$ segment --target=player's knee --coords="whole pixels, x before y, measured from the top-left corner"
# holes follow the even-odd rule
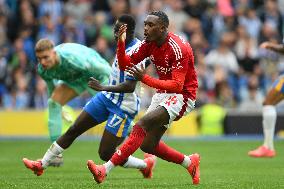
[[[137,125],[138,125],[144,129],[146,131],[148,131],[148,125],[149,125],[147,121],[147,120],[140,119],[137,123]]]

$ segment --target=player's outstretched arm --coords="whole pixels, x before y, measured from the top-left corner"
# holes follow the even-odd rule
[[[130,58],[127,54],[126,56],[125,48],[125,44],[126,36],[127,25],[125,24],[123,24],[119,29],[118,43],[117,46],[117,54],[118,62],[120,70],[125,70],[128,65],[129,67],[130,63]]]
[[[100,84],[99,81],[92,77],[91,77],[88,83],[88,86],[93,89],[97,91],[118,92],[116,93],[130,93],[134,92],[136,85],[137,81],[133,80],[128,80],[124,82],[114,86],[105,86]]]
[[[284,45],[282,44],[278,44],[270,42],[263,42],[260,46],[260,48],[263,48],[271,50],[279,53],[284,54]]]
[[[125,24],[120,27],[119,32],[117,47],[117,55],[118,63],[120,70],[125,70],[127,66],[131,66],[131,63],[135,65],[139,63],[149,56],[147,45],[144,43],[141,44],[131,55],[132,56],[127,55],[125,51],[126,50],[125,45],[126,47],[125,41],[126,37],[126,33],[127,25]]]

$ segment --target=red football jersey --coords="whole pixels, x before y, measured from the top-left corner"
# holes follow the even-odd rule
[[[165,41],[162,46],[158,47],[155,42],[149,42],[143,41],[141,44],[130,57],[130,61],[134,64],[137,64],[146,58],[149,57],[152,62],[155,66],[160,80],[175,80],[180,85],[181,89],[180,93],[193,100],[197,99],[196,98],[196,93],[198,86],[197,78],[196,73],[194,66],[194,58],[192,49],[189,43],[187,42],[179,36],[169,32],[167,37]],[[165,92],[172,93],[172,91],[167,90],[163,90],[161,86],[160,88],[155,87],[159,90],[156,92]]]

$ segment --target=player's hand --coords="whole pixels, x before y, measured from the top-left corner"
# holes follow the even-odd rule
[[[144,75],[145,75],[146,72],[143,64],[141,64],[141,68],[138,68],[136,65],[132,64],[132,67],[126,67],[126,71],[133,77],[137,80],[140,81],[142,80]]]
[[[92,77],[90,77],[90,79],[88,83],[88,86],[93,89],[97,91],[103,91],[104,90],[104,86],[102,86],[99,82],[99,81]]]
[[[269,49],[271,44],[270,42],[264,42],[260,44],[260,48]]]
[[[68,123],[72,123],[73,121],[72,117],[66,110],[65,112],[63,108],[62,110],[62,118],[68,122]]]
[[[127,24],[125,24],[121,25],[121,27],[119,28],[119,32],[117,33],[119,33],[118,40],[122,42],[124,42],[126,40],[126,36]]]

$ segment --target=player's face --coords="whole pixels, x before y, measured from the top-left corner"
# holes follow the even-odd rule
[[[49,69],[53,67],[56,63],[56,54],[54,50],[52,49],[48,50],[46,50],[38,52],[36,52],[36,56],[38,61],[43,67],[45,69]]]
[[[163,33],[163,27],[160,21],[158,16],[152,15],[148,15],[145,21],[144,22],[144,39],[149,42],[154,41],[156,41],[161,38],[161,37]]]

